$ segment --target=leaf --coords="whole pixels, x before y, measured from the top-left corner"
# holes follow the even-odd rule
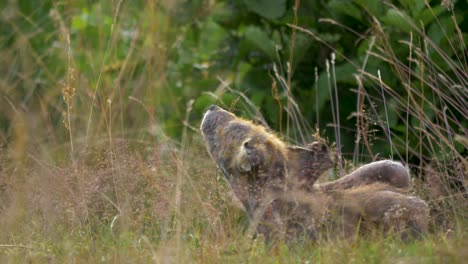
[[[412,31],[412,27],[410,23],[408,22],[412,21],[411,18],[404,12],[393,8],[388,10],[385,16],[381,19],[385,24],[394,26],[403,31],[408,33]]]
[[[341,35],[337,33],[319,33],[316,35],[318,35],[320,39],[327,43],[335,43],[339,41],[341,37]]]
[[[202,26],[200,35],[199,36],[199,43],[198,52],[200,52],[204,57],[208,57],[219,49],[222,42],[226,39],[228,35],[223,28],[216,23],[211,20],[207,20]]]
[[[209,105],[216,103],[217,99],[214,94],[206,93],[197,97],[193,106],[195,112],[199,113],[203,113]]]
[[[213,21],[214,21],[219,24],[226,28],[236,28],[242,21],[241,14],[240,10],[230,8],[230,6],[226,3],[216,3],[213,9],[211,17],[212,17]]]
[[[286,0],[243,0],[249,10],[265,18],[270,19],[275,19],[279,18],[283,16],[286,10]]]
[[[437,17],[445,10],[444,7],[440,6],[438,6],[431,9],[425,9],[421,12],[415,17],[415,21],[423,21],[421,22],[425,25],[427,25],[433,21]]]
[[[354,0],[354,2],[360,6],[369,13],[374,16],[379,17],[383,14],[384,9],[382,3],[384,2],[383,1],[363,0]]]
[[[239,89],[240,87],[240,90],[256,92],[263,91],[267,90],[268,92],[271,88],[271,79],[268,75],[268,72],[261,68],[256,68],[252,67],[248,72],[246,72],[240,82],[240,86],[236,87]]]
[[[399,0],[399,1],[405,9],[405,10],[409,10],[412,15],[415,15],[419,13],[425,7],[424,0]]]
[[[269,37],[266,32],[261,29],[258,27],[253,26],[249,26],[245,31],[244,35],[246,40],[247,41],[252,44],[255,48],[265,54],[270,60],[275,61],[276,59],[276,51],[275,44]]]
[[[344,14],[352,17],[360,21],[362,20],[361,11],[352,3],[347,1],[333,0],[329,2],[329,6],[332,11],[333,9],[335,13],[336,12]]]
[[[446,40],[446,36],[453,36],[455,31],[455,26],[453,22],[450,17],[446,16],[438,19],[440,23],[435,23],[431,25],[427,31],[427,36],[438,45],[441,46],[442,43],[445,38]],[[445,48],[447,47],[442,47]]]

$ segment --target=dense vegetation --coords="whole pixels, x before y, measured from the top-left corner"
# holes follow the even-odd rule
[[[348,0],[315,1],[311,0],[123,1],[39,1],[13,0],[0,2],[0,197],[0,256],[40,261],[83,258],[91,261],[132,259],[141,261],[180,258],[211,262],[221,258],[248,261],[350,261],[365,262],[392,261],[396,258],[409,262],[427,253],[425,261],[462,260],[467,254],[467,191],[468,63],[467,48],[468,9],[466,1],[401,0],[397,1]],[[271,247],[244,235],[247,224],[242,212],[229,197],[227,188],[203,148],[198,129],[204,110],[213,103],[267,124],[287,141],[297,144],[309,143],[317,132],[335,146],[337,154],[343,153],[345,170],[361,162],[390,157],[409,165],[415,177],[416,192],[430,202],[434,216],[433,232],[425,240],[404,244],[392,239],[373,238],[356,241],[290,246],[281,244]]]

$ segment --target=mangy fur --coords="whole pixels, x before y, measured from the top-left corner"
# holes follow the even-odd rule
[[[426,203],[420,199],[407,194],[410,184],[408,172],[400,163],[388,160],[374,162],[363,166],[338,180],[322,184],[314,184],[321,174],[333,166],[333,161],[327,147],[323,143],[315,142],[305,147],[293,147],[287,145],[263,127],[237,117],[233,114],[217,106],[211,106],[204,116],[201,126],[201,130],[209,153],[229,183],[237,198],[241,201],[257,231],[269,238],[290,239],[329,237],[351,237],[357,233],[366,233],[380,230],[385,234],[397,231],[402,237],[417,236],[426,230],[428,219],[428,208]]]

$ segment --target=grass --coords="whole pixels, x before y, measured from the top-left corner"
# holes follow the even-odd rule
[[[447,76],[431,61],[424,49],[432,45],[423,32],[416,32],[425,41],[423,46],[411,41],[401,43],[410,47],[409,65],[397,60],[380,39],[369,47],[368,56],[387,62],[401,72],[400,78],[407,84],[408,97],[396,94],[374,73],[366,72],[365,67],[357,67],[357,83],[371,82],[380,94],[380,98],[371,98],[363,84],[357,90],[357,135],[364,141],[356,143],[355,160],[363,156],[377,157],[369,148],[370,123],[376,123],[385,133],[384,143],[396,145],[393,150],[415,170],[423,170],[429,176],[425,184],[416,182],[415,191],[431,203],[434,218],[431,230],[423,239],[406,242],[393,238],[373,237],[359,238],[353,241],[323,241],[286,244],[279,242],[269,245],[247,234],[248,220],[207,153],[197,129],[200,119],[192,120],[193,102],[180,102],[167,83],[168,47],[178,41],[177,30],[169,27],[169,10],[174,3],[170,1],[161,6],[152,1],[142,15],[150,26],[139,26],[130,39],[124,41],[115,34],[126,29],[125,20],[133,12],[129,6],[118,1],[108,19],[96,28],[96,43],[89,42],[84,34],[70,41],[69,19],[63,6],[56,4],[51,7],[50,19],[39,20],[43,24],[35,24],[17,13],[6,19],[16,39],[10,47],[0,49],[0,58],[11,62],[0,76],[1,96],[1,113],[0,152],[0,261],[5,263],[42,262],[132,262],[181,263],[190,262],[213,263],[223,262],[236,263],[462,263],[468,256],[468,226],[466,193],[456,191],[450,184],[456,182],[466,184],[466,159],[456,147],[467,139],[459,116],[466,115],[466,106],[446,95],[446,91],[464,98],[459,87],[467,82],[462,59],[457,63],[446,61],[452,67],[458,67],[455,75]],[[291,94],[291,74],[283,78],[276,70],[275,75],[279,87],[287,90],[287,136],[294,128],[305,139],[311,134]],[[383,119],[371,102],[391,105],[385,98],[391,98],[398,108],[407,109],[408,117],[402,117],[414,145],[388,128],[388,108]],[[438,108],[410,79],[431,87],[432,97],[437,97],[448,108]],[[36,46],[44,30],[53,27],[54,45],[41,46],[39,55]],[[421,157],[425,152],[437,157],[431,164],[410,164],[407,153]],[[338,111],[339,104],[332,60],[329,92],[335,94],[332,112]],[[180,131],[179,141],[169,137],[165,131],[170,129]],[[106,17],[102,10],[89,10],[89,16]],[[425,114],[428,108],[438,116],[436,124]],[[281,120],[282,107],[278,90],[275,86]],[[444,78],[428,78],[420,72],[423,67],[430,75]],[[28,31],[20,27],[18,21],[28,23]],[[41,70],[45,72],[46,80],[36,78]],[[333,127],[340,131],[339,115]],[[370,107],[366,112],[363,106],[366,101]],[[107,34],[105,24],[112,28]],[[440,155],[444,150],[451,155]]]
[[[261,239],[253,239],[243,233],[248,225],[244,214],[229,195],[229,191],[197,139],[190,146],[186,146],[190,151],[185,161],[179,161],[178,150],[168,145],[160,144],[160,148],[168,148],[169,152],[161,152],[158,161],[149,141],[131,142],[115,139],[112,144],[113,156],[109,153],[105,139],[100,146],[88,151],[86,160],[59,167],[36,160],[25,174],[20,186],[17,182],[19,174],[12,174],[17,167],[15,163],[2,164],[2,178],[11,180],[2,189],[2,200],[11,199],[10,203],[3,203],[0,238],[1,260],[8,262],[175,262],[191,262],[214,263],[220,262],[305,263],[321,262],[326,263],[396,263],[462,263],[468,252],[467,225],[461,221],[452,231],[430,233],[421,240],[403,242],[397,239],[377,237],[361,238],[354,241],[319,241],[315,243],[308,242],[289,245],[280,242],[273,245],[265,245]],[[178,170],[182,170],[183,186],[177,186],[175,177]],[[178,187],[182,189],[178,203],[175,196]],[[114,167],[110,163],[110,159],[114,159]]]
[[[73,162],[66,158],[59,159],[71,149],[68,144],[58,148],[47,149],[49,158],[36,154],[27,154],[22,163],[18,162],[14,152],[2,150],[1,183],[2,215],[0,219],[0,257],[3,262],[157,262],[190,262],[213,263],[221,262],[278,263],[441,263],[461,263],[468,255],[468,225],[462,211],[451,218],[451,230],[439,226],[420,240],[405,242],[395,238],[372,237],[362,238],[352,241],[324,241],[287,244],[280,242],[267,246],[260,238],[253,239],[245,233],[248,226],[248,221],[206,152],[199,136],[194,137],[182,146],[170,140],[162,141],[121,139],[102,136],[86,147],[77,143],[78,154]],[[467,207],[456,207],[463,211]]]
[[[124,260],[143,261],[157,260],[161,261],[168,258],[206,262],[218,262],[224,259],[230,262],[250,262],[261,261],[265,263],[276,262],[313,262],[337,263],[350,262],[364,262],[380,263],[391,262],[396,259],[413,263],[418,256],[424,255],[425,257],[417,259],[424,263],[434,258],[433,248],[429,245],[411,245],[404,247],[395,244],[369,243],[353,246],[336,244],[332,247],[321,247],[317,249],[306,247],[287,248],[286,246],[278,246],[271,250],[263,248],[248,249],[230,248],[222,248],[212,245],[205,245],[192,254],[183,251],[175,252],[170,248],[162,247],[156,251],[149,245],[137,244],[129,238],[120,238],[118,243],[109,244],[104,241],[95,241],[100,245],[93,248],[82,246],[71,246],[70,243],[90,243],[86,241],[80,241],[75,239],[66,241],[62,246],[57,246],[45,240],[41,246],[42,251],[38,249],[10,249],[10,254],[18,253],[23,255],[25,250],[32,256],[37,256],[36,260],[41,260],[41,255],[44,257],[46,251],[62,257],[53,260],[67,260],[67,254],[70,260],[78,258],[84,261],[120,261]],[[185,247],[189,248],[194,247],[188,243]],[[378,249],[377,246],[384,246],[384,249]],[[402,251],[407,252],[402,255]],[[96,252],[90,255],[92,251]]]
[[[31,165],[34,169],[28,172],[28,178],[20,190],[9,190],[7,198],[12,200],[9,207],[2,208],[1,261],[16,262],[76,262],[198,262],[209,263],[225,261],[236,263],[243,262],[281,263],[300,262],[342,263],[346,262],[401,263],[461,263],[468,253],[466,223],[461,223],[448,233],[435,232],[420,240],[405,243],[393,238],[365,238],[354,241],[320,241],[316,244],[309,243],[288,245],[280,243],[271,246],[242,234],[247,227],[245,216],[232,200],[222,179],[217,178],[215,169],[200,145],[191,145],[189,149],[199,151],[189,155],[190,161],[176,166],[176,153],[163,153],[159,162],[143,159],[144,151],[154,151],[144,147],[148,142],[133,142],[131,148],[125,142],[115,139],[113,155],[109,154],[105,141],[102,148],[96,147],[87,154],[89,159],[59,168],[42,163]],[[175,199],[177,166],[193,173],[182,173],[184,181],[179,205]],[[8,175],[8,170],[15,166],[7,166],[7,171],[2,171],[2,179]],[[108,161],[115,157],[114,168]],[[115,204],[117,192],[120,200]],[[177,214],[175,206],[180,207]],[[112,171],[116,174],[113,180]]]

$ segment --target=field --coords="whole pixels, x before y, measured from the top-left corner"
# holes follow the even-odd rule
[[[398,1],[374,4],[363,1],[346,1],[346,9],[336,1],[324,1],[328,11],[322,14],[314,1],[279,1],[266,8],[251,1],[83,1],[6,1],[0,4],[0,190],[0,262],[5,263],[109,263],[407,263],[464,263],[468,257],[467,108],[468,69],[466,47],[466,6],[459,2]],[[265,121],[282,138],[292,144],[306,144],[317,134],[327,139],[340,161],[327,177],[333,179],[363,163],[384,158],[400,160],[411,169],[415,194],[427,201],[431,209],[430,230],[419,240],[403,241],[397,237],[368,236],[347,240],[326,239],[289,243],[278,241],[267,243],[249,231],[249,220],[207,152],[198,128],[204,111],[213,102],[247,118]],[[312,8],[317,19],[312,21],[307,14]],[[319,16],[325,31],[316,30]]]

